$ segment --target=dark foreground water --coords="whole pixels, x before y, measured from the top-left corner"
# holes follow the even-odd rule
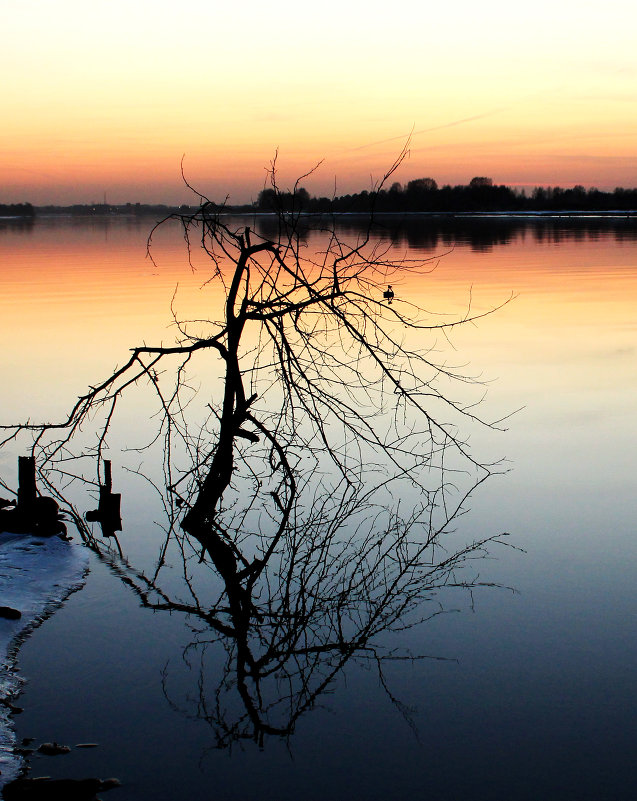
[[[500,312],[454,337],[455,357],[493,380],[484,406],[493,418],[516,409],[506,433],[474,432],[472,445],[487,459],[506,456],[511,471],[484,485],[458,527],[469,540],[507,530],[519,551],[497,546],[479,567],[481,578],[516,589],[482,589],[473,596],[449,594],[444,603],[449,612],[389,643],[446,660],[389,663],[386,682],[407,713],[389,699],[374,671],[354,663],[300,720],[291,738],[216,750],[210,727],[202,721],[197,664],[188,666],[181,655],[192,634],[183,616],[142,609],[135,595],[93,554],[87,583],[21,647],[19,663],[28,683],[19,701],[25,710],[15,721],[18,736],[69,744],[98,742],[97,749],[75,749],[67,756],[33,758],[31,775],[119,777],[123,785],[106,797],[128,801],[216,798],[230,801],[308,799],[631,799],[637,796],[637,704],[634,687],[637,670],[637,549],[635,480],[637,371],[637,240],[627,231],[549,226],[463,233],[432,276],[423,277],[420,299],[451,311],[462,307],[472,285],[474,305],[496,305],[512,291],[518,297]],[[157,305],[170,300],[177,271],[168,257],[154,270],[143,260],[144,229],[136,226],[87,227],[52,224],[30,232],[0,231],[0,245],[13,300],[3,299],[3,326],[22,344],[6,358],[12,364],[37,363],[41,375],[55,370],[60,380],[45,394],[25,369],[5,391],[7,415],[31,399],[36,409],[63,402],[117,361],[125,343],[143,338],[139,329],[164,330]],[[143,494],[124,496],[124,542],[141,557],[151,538],[154,511]],[[414,230],[398,239],[396,246],[430,254],[447,247],[451,233]],[[54,282],[48,266],[52,257],[60,268]],[[14,455],[7,455],[3,470],[10,470]]]

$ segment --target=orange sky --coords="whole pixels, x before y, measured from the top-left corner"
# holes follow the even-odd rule
[[[477,174],[511,185],[637,186],[637,8],[633,1],[539,0],[533,4],[460,0],[447,4],[326,0],[320,4],[245,2],[239,6],[214,0],[194,0],[185,8],[160,0],[93,0],[8,0],[3,5],[3,34],[0,52],[3,123],[0,127],[0,202],[67,203],[93,200],[179,202],[193,199],[181,184],[180,161],[183,153],[188,180],[213,199],[241,202],[254,198],[263,185],[266,167],[278,147],[281,184],[286,185],[322,158],[320,172],[304,183],[312,193],[342,193],[368,187],[390,164],[413,128],[411,153],[396,179],[431,176],[441,183],[466,183]]]

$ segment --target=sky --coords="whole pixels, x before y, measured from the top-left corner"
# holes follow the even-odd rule
[[[0,202],[71,203],[195,202],[180,169],[197,192],[215,201],[248,202],[264,187],[275,154],[279,185],[286,188],[321,161],[320,167],[302,183],[313,194],[339,194],[371,188],[383,175],[410,137],[409,155],[392,180],[432,177],[440,184],[466,184],[477,174],[511,186],[637,187],[637,4],[632,0],[537,0],[533,3],[463,0],[445,2],[325,0],[319,3],[193,0],[187,4],[157,0],[0,0],[0,99]]]

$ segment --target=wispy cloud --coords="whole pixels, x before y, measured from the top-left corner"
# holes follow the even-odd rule
[[[1,173],[12,173],[32,175],[41,178],[59,179],[61,173],[52,174],[52,173],[34,169],[20,167],[4,164],[1,168]]]

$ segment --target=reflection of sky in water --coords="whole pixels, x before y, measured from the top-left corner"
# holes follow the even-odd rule
[[[71,592],[81,587],[88,562],[88,554],[77,546],[66,542],[57,537],[43,537],[0,532],[0,604],[21,613],[18,619],[0,618],[0,700],[3,704],[0,708],[0,786],[18,776],[22,767],[22,760],[11,753],[16,741],[9,710],[3,702],[14,703],[23,680],[15,671],[16,646],[58,607]]]
[[[506,424],[507,434],[471,429],[473,448],[484,458],[507,457],[511,472],[482,487],[460,525],[459,536],[481,537],[506,529],[525,554],[500,547],[479,568],[482,579],[514,586],[519,593],[484,589],[475,595],[475,614],[469,611],[466,597],[457,600],[464,612],[440,617],[407,636],[412,651],[457,658],[458,662],[429,661],[387,668],[395,694],[415,708],[420,744],[379,688],[374,673],[348,666],[346,683],[301,721],[292,742],[293,762],[281,744],[269,744],[264,755],[252,750],[209,754],[198,768],[206,728],[173,713],[161,693],[161,668],[169,661],[167,688],[176,702],[192,690],[192,678],[182,664],[178,647],[188,641],[182,619],[148,612],[98,563],[84,588],[24,646],[22,672],[34,677],[25,697],[19,733],[63,742],[100,741],[100,749],[65,756],[64,771],[86,775],[118,774],[128,784],[117,792],[122,801],[148,796],[173,799],[175,786],[196,799],[209,797],[212,786],[221,798],[291,799],[424,797],[445,798],[631,798],[636,710],[632,684],[637,666],[635,581],[634,400],[637,387],[634,352],[637,243],[603,236],[543,242],[529,234],[486,252],[458,245],[430,276],[401,289],[423,305],[443,311],[463,308],[472,284],[474,309],[484,309],[515,293],[519,296],[494,316],[454,333],[451,360],[493,379],[483,411],[493,418],[520,409]],[[196,299],[198,315],[208,304],[196,288],[204,281],[176,259],[178,244],[160,240],[157,270],[143,260],[145,229],[114,226],[106,242],[98,228],[69,238],[66,227],[35,228],[33,235],[1,235],[0,247],[8,252],[11,294],[3,297],[1,326],[16,335],[6,367],[26,364],[34,353],[40,374],[54,382],[50,391],[20,372],[7,391],[9,415],[29,397],[40,411],[52,397],[61,404],[119,360],[131,342],[169,336],[167,308],[176,282]],[[153,537],[148,518],[153,492],[140,493],[140,503],[124,490],[124,539],[140,544]],[[55,682],[43,665],[55,665]],[[46,762],[46,772],[62,769]]]

